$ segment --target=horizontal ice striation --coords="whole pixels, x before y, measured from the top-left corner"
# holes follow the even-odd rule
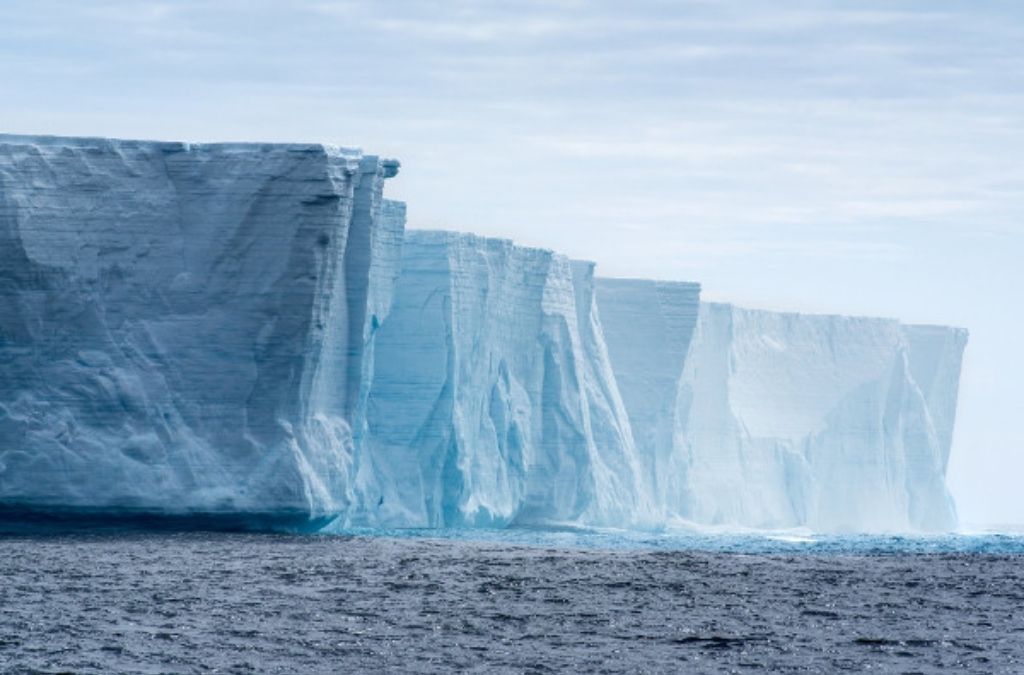
[[[386,313],[403,222],[401,205],[381,203],[382,181],[396,171],[397,163],[321,145],[189,144],[63,138],[0,136],[0,507],[162,513],[246,513],[315,518],[343,511],[352,497],[353,442],[374,328]]]
[[[956,526],[955,510],[945,485],[962,354],[968,333],[956,328],[905,326],[894,320],[791,314],[743,309],[723,304],[702,304],[694,330],[692,309],[697,293],[677,285],[674,303],[652,282],[598,281],[598,296],[612,359],[641,455],[655,455],[653,481],[664,516],[702,524],[773,528],[806,527],[816,531],[871,531],[948,530]],[[685,306],[687,319],[675,324],[674,339],[661,334],[660,326],[679,316]]]
[[[404,245],[402,267],[390,314],[377,331],[375,371],[367,409],[367,432],[363,439],[360,490],[363,509],[350,515],[350,522],[374,525],[429,526],[474,526],[560,522],[628,524],[644,509],[639,467],[607,355],[594,302],[592,264],[574,262],[548,251],[514,246],[510,241],[446,232],[409,232]]]

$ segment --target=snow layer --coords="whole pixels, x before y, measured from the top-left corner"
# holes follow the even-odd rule
[[[376,367],[367,410],[368,430],[361,450],[368,461],[359,486],[364,509],[349,516],[356,523],[412,526],[528,524],[557,521],[626,525],[644,511],[641,471],[633,449],[626,416],[614,382],[594,301],[592,264],[574,262],[548,251],[518,247],[508,241],[447,232],[408,232],[391,314],[378,329]]]
[[[358,426],[374,330],[386,312],[403,224],[403,207],[381,201],[383,180],[397,171],[397,163],[321,145],[189,144],[62,138],[0,136],[0,504],[46,509],[134,510],[167,513],[273,513],[307,518],[336,513],[349,503],[353,457],[352,426]]]
[[[616,374],[627,405],[641,455],[654,456],[652,481],[664,516],[701,524],[763,528],[806,527],[816,531],[876,531],[949,530],[956,525],[955,509],[944,484],[966,331],[956,328],[904,326],[894,320],[791,314],[743,309],[723,304],[701,304],[695,331],[691,320],[697,290],[676,286],[676,299],[667,301],[664,289],[649,282],[598,281],[598,294]],[[677,322],[673,339],[661,327],[682,313],[689,320]],[[631,337],[637,350],[627,349]]]

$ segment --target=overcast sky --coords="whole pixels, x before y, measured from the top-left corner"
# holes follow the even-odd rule
[[[950,479],[964,523],[1024,523],[1024,306],[1024,3],[1017,0],[804,2],[630,1],[459,2],[230,1],[198,2],[7,0],[0,4],[0,131],[191,140],[276,140],[338,143],[401,159],[404,169],[389,185],[390,196],[408,200],[410,227],[451,227],[507,237],[596,261],[604,274],[702,281],[707,298],[766,308],[892,316],[915,322],[955,324],[971,329]]]

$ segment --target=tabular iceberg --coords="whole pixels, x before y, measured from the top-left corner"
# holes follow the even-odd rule
[[[598,296],[613,363],[634,428],[646,427],[650,433],[636,445],[642,454],[655,454],[653,483],[664,486],[658,493],[665,517],[703,524],[774,528],[806,527],[816,531],[873,531],[948,530],[955,526],[955,509],[944,484],[966,330],[941,327],[905,326],[894,320],[792,314],[743,309],[724,304],[701,304],[698,317],[692,310],[697,292],[676,286],[677,302],[665,302],[666,290],[649,282],[598,281]],[[638,317],[655,317],[655,325],[676,319],[674,340],[655,328],[653,337],[639,327]],[[643,357],[627,348],[631,336],[643,346]]]
[[[966,331],[887,320],[774,313],[701,302],[697,283],[594,279],[594,264],[496,239],[451,232],[405,232],[405,204],[383,199],[384,181],[397,172],[397,162],[324,145],[167,143],[0,135],[0,518],[45,513],[226,517],[245,526],[313,527],[331,519],[348,526],[392,527],[574,524],[648,528],[676,522],[768,528],[805,527],[816,530],[945,530],[955,526],[955,511],[945,485]]]
[[[358,427],[374,328],[386,312],[404,223],[401,205],[382,203],[382,182],[398,170],[395,162],[323,145],[189,144],[36,137],[0,136],[0,503],[9,508],[172,513],[259,514],[306,519],[336,514],[350,502],[354,456],[352,428]]]
[[[625,414],[611,371],[594,305],[592,264],[574,262],[548,251],[514,246],[510,241],[449,232],[408,232],[391,312],[377,332],[375,369],[367,407],[367,430],[360,447],[366,461],[358,487],[365,508],[348,516],[350,522],[375,525],[432,526],[526,524],[558,521],[627,524],[642,512],[640,473]]]

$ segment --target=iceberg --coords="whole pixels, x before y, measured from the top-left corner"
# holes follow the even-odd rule
[[[405,231],[406,206],[383,195],[399,163],[355,150],[315,144],[198,144],[0,135],[0,520],[46,514],[92,519],[155,518],[261,528],[316,529],[331,521],[338,527],[485,527],[565,525],[649,529],[678,524],[820,531],[940,531],[954,528],[957,514],[945,484],[967,331],[950,327],[905,325],[895,320],[771,312],[702,301],[699,283],[594,278],[595,264],[504,240],[454,232]]]
[[[7,509],[174,514],[251,514],[312,521],[338,513],[350,502],[355,456],[353,436],[365,401],[374,330],[386,313],[404,225],[402,206],[382,200],[383,181],[397,172],[397,163],[351,150],[320,145],[230,144],[199,145],[78,138],[0,136],[0,503]]]
[[[509,241],[451,232],[409,231],[404,244],[402,266],[389,316],[377,330],[375,369],[369,396],[361,453],[366,459],[357,488],[363,507],[347,515],[347,523],[387,526],[498,526],[563,522],[622,525],[633,521],[642,510],[641,471],[605,347],[593,294],[593,264],[573,261],[549,251],[515,246]]]
[[[962,354],[968,334],[963,329],[929,326],[905,326],[894,320],[747,310],[726,304],[702,303],[696,316],[691,310],[697,293],[676,286],[677,302],[665,302],[666,290],[650,282],[598,280],[598,296],[615,372],[634,428],[647,428],[648,436],[637,435],[639,453],[655,456],[653,482],[658,486],[665,520],[709,525],[775,529],[806,528],[815,531],[945,531],[956,526],[955,510],[945,483]],[[670,340],[655,326],[679,316],[681,307],[689,309]],[[640,317],[653,317],[653,337],[638,328]],[[635,352],[628,349],[632,337],[642,349]]]

